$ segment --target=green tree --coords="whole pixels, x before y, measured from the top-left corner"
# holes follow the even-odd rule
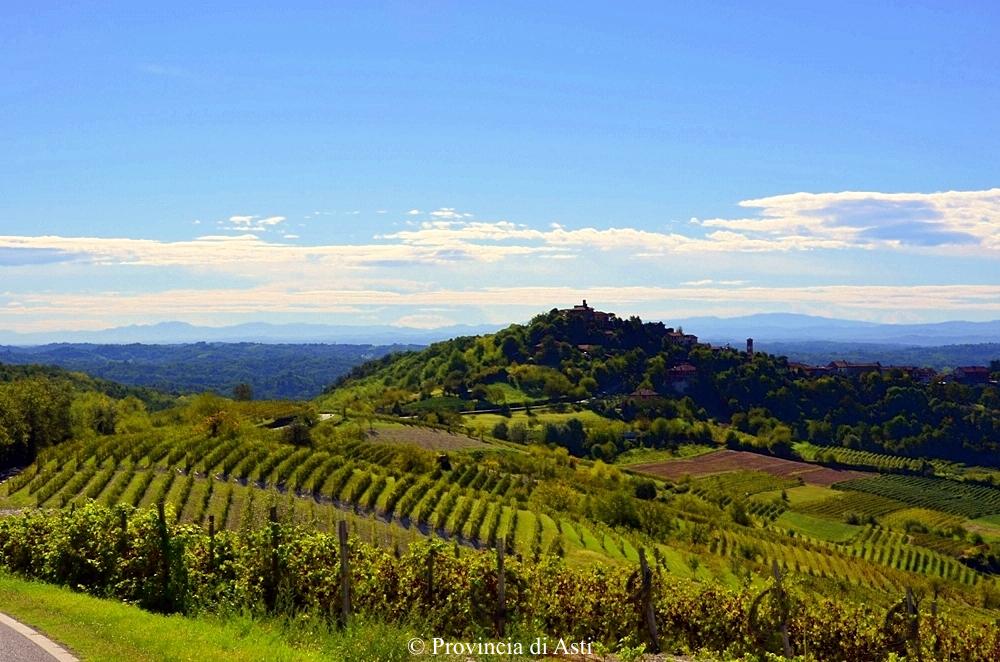
[[[236,401],[249,401],[253,399],[253,390],[250,384],[244,382],[236,385],[233,389],[233,396]]]

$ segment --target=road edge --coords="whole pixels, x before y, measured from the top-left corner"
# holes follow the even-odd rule
[[[4,624],[28,639],[34,644],[50,655],[59,662],[79,662],[78,658],[71,654],[67,650],[36,630],[16,620],[5,613],[0,612],[0,623]]]

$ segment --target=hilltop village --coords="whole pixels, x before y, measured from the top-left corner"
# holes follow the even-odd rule
[[[834,360],[825,365],[811,365],[790,361],[788,365],[792,373],[802,377],[813,378],[833,375],[856,378],[868,373],[892,372],[910,378],[917,383],[924,384],[953,382],[973,386],[991,384],[990,369],[986,366],[959,366],[950,371],[940,372],[930,367],[883,365],[879,362],[865,362],[855,363],[843,360]],[[594,327],[607,335],[611,335],[615,314],[596,310],[584,299],[581,304],[557,311],[568,319],[581,322]],[[661,322],[650,322],[645,325],[660,329],[663,337],[674,345],[688,349],[700,346],[718,352],[731,350],[730,346],[718,347],[705,343],[700,343],[697,336],[665,325]],[[668,368],[667,373],[668,383],[674,392],[682,393],[687,390],[689,379],[697,374],[697,368],[689,363],[681,362]],[[650,399],[660,397],[661,393],[649,388],[639,388],[630,394],[635,399]],[[753,338],[747,338],[745,352],[746,359],[751,361],[755,353]],[[593,343],[577,344],[579,351],[590,353],[598,349],[601,344]]]

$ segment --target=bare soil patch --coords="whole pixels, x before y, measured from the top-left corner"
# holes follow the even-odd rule
[[[742,470],[761,471],[782,477],[801,478],[803,482],[814,485],[829,486],[835,483],[856,478],[870,477],[876,474],[858,471],[835,469],[798,461],[783,459],[744,451],[720,450],[711,453],[691,458],[636,465],[629,467],[633,470],[666,479],[675,480],[687,475],[694,477]]]

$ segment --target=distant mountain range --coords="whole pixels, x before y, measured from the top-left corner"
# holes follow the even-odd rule
[[[430,329],[385,325],[368,326],[354,325],[294,324],[249,323],[220,327],[198,326],[182,322],[164,322],[150,325],[133,325],[93,331],[66,331],[23,333],[0,330],[0,345],[39,345],[59,343],[124,344],[180,344],[202,342],[289,344],[332,343],[385,345],[398,344],[425,344],[464,335],[475,335],[492,332],[498,329],[499,325],[459,325]]]
[[[984,322],[953,321],[928,324],[885,324],[784,313],[769,313],[730,318],[710,317],[697,317],[675,320],[663,320],[670,326],[681,326],[687,332],[696,334],[702,342],[742,344],[751,336],[758,343],[820,341],[842,343],[869,343],[885,345],[930,347],[948,345],[968,345],[1000,342],[1000,320]]]
[[[75,331],[20,333],[0,330],[0,345],[37,345],[53,343],[143,344],[174,344],[200,342],[302,343],[403,344],[425,344],[464,335],[476,335],[493,332],[507,325],[459,325],[428,329],[386,325],[365,326],[350,325],[249,323],[220,327],[197,326],[182,322],[164,322],[159,324],[126,326],[95,331]],[[743,344],[748,336],[760,343],[821,341],[840,343],[868,343],[885,345],[930,347],[948,345],[968,345],[1000,342],[1000,320],[985,322],[954,321],[930,324],[884,324],[787,313],[768,313],[737,317],[696,317],[663,320],[668,326],[679,327],[712,344]],[[628,311],[613,311],[623,315]]]

